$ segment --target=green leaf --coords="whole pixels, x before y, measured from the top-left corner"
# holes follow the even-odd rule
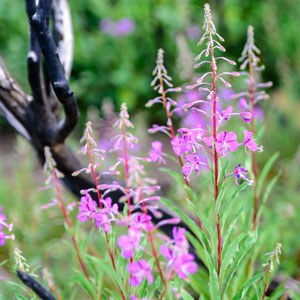
[[[186,290],[182,289],[180,292],[180,296],[181,296],[183,300],[194,300],[194,299]]]
[[[261,216],[267,201],[270,194],[274,186],[279,178],[281,174],[279,174],[273,178],[269,183],[266,188],[264,194],[262,198],[261,204],[259,208],[258,215],[258,220],[259,220]]]
[[[242,213],[244,208],[244,205],[242,205],[242,206],[239,210],[235,215],[233,218],[233,221],[231,222],[229,227],[225,230],[222,227],[222,231],[226,233],[223,236],[223,249],[226,250],[227,244],[236,226],[236,224]]]
[[[263,273],[259,273],[261,274],[258,274],[253,277],[245,282],[241,289],[236,293],[233,299],[234,300],[246,299],[245,297],[250,287],[255,283],[259,281],[263,277]]]
[[[210,299],[209,295],[209,291],[207,283],[208,283],[209,279],[209,275],[207,271],[203,268],[198,268],[198,272],[197,273],[192,275],[189,279],[191,287],[200,295],[206,296],[205,297],[205,299]]]
[[[77,270],[73,278],[73,281],[77,283],[92,299],[97,299],[97,295],[94,287],[92,283],[81,273],[80,274]]]
[[[273,165],[278,158],[279,157],[279,153],[277,152],[271,156],[264,166],[260,174],[257,183],[257,187],[258,193],[260,196],[262,189],[263,185],[266,178],[266,177],[271,169]]]
[[[217,267],[217,263],[215,254],[211,250],[210,244],[207,238],[204,233],[195,222],[180,209],[174,205],[171,201],[166,198],[161,198],[161,202],[163,203],[176,214],[180,217],[183,222],[188,226],[199,240],[204,248],[204,252],[206,256],[207,265],[209,272],[209,288],[212,299],[217,300],[221,299],[219,293],[219,289],[218,276],[216,271]]]
[[[242,233],[231,242],[228,246],[226,244],[226,248],[224,245],[222,256],[222,262],[220,274],[220,277],[223,278],[224,274],[229,266],[230,266],[231,262],[236,254],[237,251],[240,243],[243,239],[247,237],[247,233]]]
[[[111,264],[107,264],[107,262],[100,260],[99,259],[99,263],[101,267],[101,268],[116,284],[122,291],[125,296],[127,293],[122,281],[118,273],[112,268]]]
[[[235,274],[236,271],[243,259],[254,244],[256,242],[257,238],[257,231],[252,232],[252,231],[248,233],[248,236],[246,236],[244,241],[241,242],[235,254],[231,264],[227,269],[223,277],[223,282],[221,295],[222,299],[225,295],[225,294],[230,282]]]
[[[224,204],[220,213],[221,214],[220,218],[223,225],[222,224],[222,228],[226,222],[227,219],[237,198],[241,191],[242,191],[249,185],[245,182],[243,183],[237,187],[235,191],[229,199]]]

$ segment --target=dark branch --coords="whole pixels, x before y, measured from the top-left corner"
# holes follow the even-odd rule
[[[38,281],[28,274],[19,270],[17,271],[17,275],[24,284],[29,288],[38,296],[43,300],[55,300],[57,299],[38,282]]]
[[[76,125],[79,117],[77,102],[65,76],[64,70],[59,58],[54,40],[49,27],[49,21],[52,1],[40,0],[38,6],[34,15],[29,18],[31,26],[34,28],[36,34],[46,63],[48,75],[55,93],[58,99],[63,106],[65,113],[65,117],[63,121],[59,123],[54,139],[58,144],[64,141]]]

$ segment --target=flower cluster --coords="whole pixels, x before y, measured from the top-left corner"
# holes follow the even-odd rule
[[[4,246],[6,244],[6,240],[9,239],[14,239],[14,235],[13,234],[9,235],[5,232],[5,229],[9,231],[7,232],[11,232],[13,228],[13,224],[8,224],[6,220],[6,216],[2,211],[2,207],[0,207],[0,246]]]
[[[195,119],[196,121],[184,123],[192,123],[192,129],[184,127],[178,130],[179,135],[174,139],[172,144],[176,155],[183,157],[184,164],[181,170],[188,181],[193,172],[199,175],[201,169],[211,169],[210,164],[210,158],[215,155],[217,159],[228,156],[231,153],[237,151],[240,146],[243,146],[246,152],[263,151],[262,146],[258,146],[254,138],[252,131],[244,130],[244,138],[242,142],[238,142],[238,134],[233,131],[221,129],[233,116],[238,116],[246,123],[250,123],[254,115],[252,111],[244,109],[239,112],[234,111],[233,106],[226,103],[234,97],[234,93],[231,89],[231,85],[225,77],[229,75],[234,76],[240,76],[239,72],[223,72],[217,73],[217,64],[219,60],[235,66],[235,62],[223,56],[215,56],[216,49],[222,53],[226,51],[221,44],[224,40],[217,32],[211,16],[209,5],[205,4],[205,14],[204,33],[197,45],[201,45],[206,42],[205,47],[195,59],[200,62],[196,63],[194,67],[197,68],[205,64],[211,65],[211,70],[198,78],[196,83],[187,87],[192,90],[184,93],[190,98],[181,105],[181,110],[187,110],[193,113],[191,120]],[[224,86],[220,90],[225,89],[223,93],[218,91],[219,84]],[[201,58],[210,56],[210,60]],[[244,175],[239,178],[246,178]],[[191,98],[189,93],[192,94]]]
[[[88,220],[95,222],[97,229],[102,228],[106,233],[111,231],[111,222],[116,221],[116,216],[118,213],[118,204],[113,204],[112,206],[112,201],[109,197],[101,200],[102,208],[98,208],[96,201],[93,200],[89,193],[87,193],[80,199],[79,209],[79,213],[77,217],[79,221],[84,222]]]
[[[170,279],[175,271],[179,278],[186,279],[192,274],[197,273],[197,265],[194,261],[194,256],[188,252],[189,246],[188,242],[185,235],[185,229],[176,227],[174,227],[172,231],[173,236],[173,240],[168,241],[166,244],[161,246],[160,249],[161,253],[165,258],[167,262],[166,269],[167,278]]]

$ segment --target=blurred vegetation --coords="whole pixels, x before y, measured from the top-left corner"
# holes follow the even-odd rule
[[[201,32],[197,32],[193,26],[202,24],[202,6],[205,1],[193,0],[77,0],[70,3],[74,28],[75,51],[71,85],[77,97],[84,120],[87,109],[93,105],[100,109],[103,99],[110,98],[118,108],[121,102],[126,101],[132,113],[144,108],[145,103],[155,95],[150,86],[152,79],[151,73],[155,65],[157,48],[164,48],[166,65],[177,86],[190,80],[188,72],[189,68],[179,58],[185,44],[192,57],[198,52],[196,44]],[[266,67],[263,76],[265,81],[273,80],[274,85],[271,91],[271,100],[264,103],[266,114],[266,129],[263,140],[264,147],[263,160],[278,150],[281,158],[273,172],[282,171],[282,175],[270,201],[270,208],[265,217],[265,224],[270,224],[269,232],[274,228],[279,228],[272,236],[272,241],[280,238],[283,242],[282,268],[286,274],[299,278],[300,252],[299,241],[294,242],[299,231],[299,195],[300,189],[298,172],[300,164],[299,152],[300,130],[299,116],[300,112],[300,51],[299,26],[300,6],[298,0],[253,0],[249,1],[235,0],[216,0],[210,1],[219,31],[224,36],[228,57],[237,60],[245,44],[247,25],[252,24],[255,28],[256,43],[262,51],[262,60]],[[49,261],[56,259],[56,253],[49,253],[45,241],[59,239],[63,233],[62,227],[50,226],[48,217],[39,213],[39,204],[45,204],[45,196],[37,194],[34,174],[36,170],[32,163],[34,155],[28,159],[21,155],[11,170],[22,169],[7,176],[7,170],[1,170],[0,198],[2,204],[7,210],[11,220],[23,220],[15,225],[20,232],[16,231],[17,239],[33,265],[41,265],[40,252],[49,257]],[[30,92],[26,77],[26,64],[28,37],[28,29],[25,11],[25,1],[0,0],[0,53],[14,77]],[[133,21],[135,25],[131,33],[121,36],[114,36],[100,30],[100,23],[106,18],[116,21],[127,18]],[[57,256],[57,260],[62,261],[65,254],[64,249]],[[42,249],[38,252],[34,250],[42,245]],[[10,195],[10,190],[14,190],[14,194]],[[54,251],[59,251],[56,245]],[[4,248],[8,252],[12,249]],[[59,274],[60,270],[54,270]]]

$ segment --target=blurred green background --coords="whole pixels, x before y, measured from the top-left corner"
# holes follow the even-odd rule
[[[146,101],[154,95],[150,86],[152,70],[155,64],[157,48],[165,49],[165,61],[170,73],[174,78],[175,85],[179,85],[188,81],[192,62],[187,60],[197,53],[196,43],[201,33],[204,1],[194,0],[145,0],[141,1],[129,0],[78,0],[70,1],[75,37],[75,54],[71,82],[80,106],[83,120],[88,107],[92,105],[100,108],[102,100],[109,97],[118,107],[122,101],[126,101],[131,112],[143,109]],[[270,142],[273,149],[279,147],[283,156],[293,157],[298,147],[300,137],[299,130],[300,126],[297,117],[300,113],[300,39],[298,38],[300,5],[298,0],[253,0],[249,1],[233,0],[210,0],[218,30],[225,38],[225,46],[229,57],[235,60],[239,57],[246,39],[247,25],[252,24],[255,28],[256,43],[262,51],[262,60],[266,67],[263,74],[264,80],[274,82],[271,101],[267,104],[268,118],[272,123]],[[29,92],[26,76],[26,62],[28,38],[27,20],[25,13],[25,2],[12,2],[8,0],[0,0],[0,11],[5,12],[0,15],[0,51],[13,75]],[[280,132],[281,128],[286,131],[284,137]]]
[[[70,2],[74,29],[75,47],[74,63],[71,78],[71,85],[77,97],[81,112],[81,124],[85,119],[88,108],[94,106],[100,109],[103,99],[111,99],[117,107],[124,101],[128,104],[129,110],[133,114],[143,110],[146,102],[155,95],[150,85],[158,47],[165,49],[165,63],[176,86],[186,83],[192,78],[192,59],[198,52],[196,44],[201,34],[203,19],[203,0],[77,0]],[[276,228],[287,244],[286,254],[289,258],[284,265],[295,278],[300,277],[300,244],[295,241],[300,230],[299,219],[300,182],[298,171],[300,167],[300,121],[300,47],[299,28],[300,0],[216,0],[210,2],[218,31],[225,39],[224,45],[227,50],[227,57],[236,60],[240,57],[246,38],[247,25],[252,24],[255,28],[256,43],[262,52],[261,59],[266,68],[262,75],[264,81],[272,80],[274,84],[270,92],[271,98],[262,105],[265,109],[265,133],[262,141],[265,151],[261,157],[262,161],[276,151],[280,152],[280,158],[272,173],[282,172],[280,182],[270,201],[271,210],[270,221],[275,214]],[[14,77],[24,86],[25,90],[29,93],[29,88],[26,78],[26,63],[28,39],[27,19],[25,13],[25,1],[0,0],[0,53]],[[7,197],[7,187],[12,183],[7,179],[2,183],[1,198]],[[28,179],[18,179],[15,189],[20,188],[20,193],[28,184]],[[147,114],[146,118],[149,124],[160,116]],[[2,131],[11,134],[8,127],[1,118]],[[2,176],[6,175],[6,167],[2,166]],[[1,143],[8,141],[2,133]],[[24,189],[33,198],[32,190],[28,189]],[[14,207],[18,207],[18,199],[14,199]],[[2,153],[9,150],[4,146]],[[32,166],[24,169],[33,171]],[[12,162],[12,168],[18,167]],[[9,156],[4,157],[9,162]],[[22,176],[27,177],[23,171]]]

